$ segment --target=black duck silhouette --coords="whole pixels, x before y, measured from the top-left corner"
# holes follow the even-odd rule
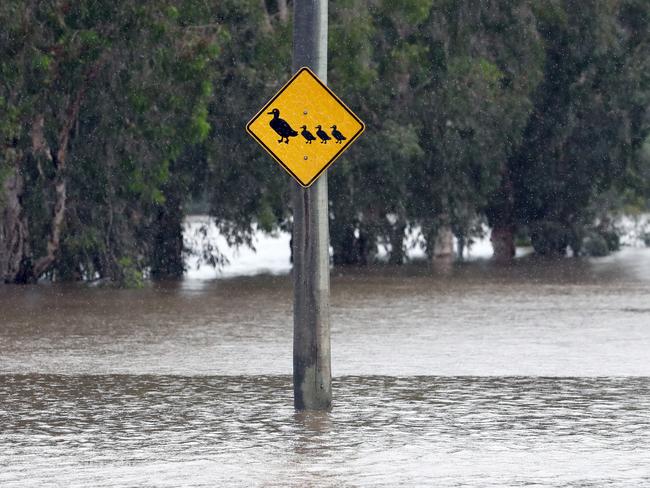
[[[273,115],[273,119],[269,123],[270,127],[282,138],[277,142],[280,143],[284,142],[288,144],[289,140],[289,137],[294,137],[299,134],[294,130],[291,127],[284,119],[279,118],[279,113],[280,113],[278,109],[274,109],[266,114]]]
[[[346,140],[346,137],[338,130],[336,125],[334,125],[330,127],[334,130],[332,130],[332,135],[336,140],[336,144],[340,144],[343,142],[342,141]]]
[[[319,130],[317,130],[316,134],[321,140],[321,144],[326,144],[328,140],[331,140],[330,136],[324,131],[322,129],[321,125],[319,125],[315,127]]]
[[[305,143],[310,144],[316,139],[307,129],[306,125],[304,125],[300,127],[302,128],[301,134],[306,140],[307,142]]]

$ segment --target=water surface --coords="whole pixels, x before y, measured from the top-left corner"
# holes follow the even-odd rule
[[[140,290],[117,290],[71,285],[0,288],[0,487],[85,486],[400,486],[650,486],[650,251],[630,249],[606,259],[551,262],[523,259],[506,269],[482,261],[439,271],[417,266],[332,272],[332,336],[335,407],[329,414],[295,414],[291,396],[291,290],[288,276],[263,276],[157,285]]]

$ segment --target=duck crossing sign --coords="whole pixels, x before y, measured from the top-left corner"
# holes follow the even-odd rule
[[[365,128],[364,123],[308,68],[303,66],[253,118],[247,125],[247,130],[277,162],[303,186],[308,187],[358,138]]]

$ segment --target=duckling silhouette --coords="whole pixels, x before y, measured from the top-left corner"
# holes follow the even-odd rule
[[[316,139],[307,129],[307,127],[308,126],[305,125],[301,126],[301,130],[302,128],[301,134],[306,140],[307,142],[305,143],[310,144]]]
[[[326,144],[328,140],[331,140],[330,136],[324,131],[323,132],[322,127],[323,126],[319,125],[315,127],[318,129],[316,133],[317,135],[321,140],[321,144]]]
[[[338,130],[336,125],[331,126],[332,130],[332,135],[336,140],[336,144],[341,144],[343,140],[346,140],[346,137]]]
[[[270,127],[281,137],[278,143],[284,142],[288,144],[289,140],[289,137],[294,137],[299,134],[294,130],[291,127],[284,119],[279,118],[279,113],[280,113],[278,109],[274,109],[266,114],[273,115],[273,119],[269,123]]]

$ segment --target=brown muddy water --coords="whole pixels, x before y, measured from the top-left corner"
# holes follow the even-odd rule
[[[431,486],[460,487],[516,486],[629,487],[650,486],[650,250],[630,249],[604,259],[546,262],[522,258],[506,269],[481,261],[457,266],[446,272],[417,267],[332,271],[332,343],[335,409],[325,414],[295,414],[291,396],[291,290],[288,276],[263,276],[153,285],[141,290],[117,290],[80,286],[0,287],[0,487],[196,486],[275,487]]]

